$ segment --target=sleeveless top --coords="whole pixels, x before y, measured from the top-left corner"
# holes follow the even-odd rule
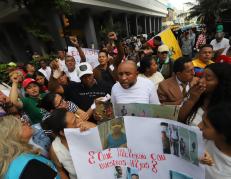
[[[35,159],[47,165],[51,168],[56,172],[57,172],[57,177],[56,175],[55,179],[60,179],[60,176],[59,176],[54,164],[49,160],[39,155],[32,154],[26,153],[19,155],[18,157],[13,160],[9,166],[9,167],[6,174],[5,173],[4,179],[16,179],[20,178],[20,176],[23,171],[23,170],[27,164],[30,160]]]
[[[121,138],[115,139],[113,138],[112,134],[109,134],[107,141],[108,143],[108,147],[111,148],[117,148],[123,144],[126,144],[127,143],[126,136],[123,132],[120,137]]]
[[[69,174],[70,179],[77,179],[77,175],[75,171],[73,163],[69,150],[61,143],[61,139],[58,137],[57,136],[53,142],[52,141],[52,146],[57,157],[59,161],[67,171]]]

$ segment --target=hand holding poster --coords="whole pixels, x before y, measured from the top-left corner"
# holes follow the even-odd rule
[[[132,174],[136,177],[142,179],[153,179],[157,178],[166,179],[178,179],[179,177],[185,179],[204,179],[204,168],[201,167],[198,161],[198,158],[203,155],[204,150],[202,136],[199,130],[171,120],[147,118],[135,117],[126,117],[123,119],[115,119],[102,124],[98,127],[90,130],[84,133],[80,133],[78,129],[65,129],[65,135],[67,139],[69,148],[77,174],[79,179],[91,179],[96,178],[109,179],[120,178],[124,177],[124,179],[130,178]]]

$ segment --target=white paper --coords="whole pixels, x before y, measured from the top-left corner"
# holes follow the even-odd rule
[[[79,179],[92,179],[96,178],[109,179],[114,179],[116,175],[116,171],[115,166],[121,166],[124,171],[128,171],[127,167],[135,167],[137,168],[140,179],[170,179],[170,173],[178,174],[182,176],[187,176],[186,179],[205,179],[204,167],[197,163],[197,158],[203,155],[204,148],[203,144],[202,135],[199,129],[187,126],[183,124],[170,120],[155,118],[130,117],[126,116],[124,119],[124,128],[120,129],[126,134],[127,148],[111,148],[103,150],[103,144],[100,133],[98,130],[100,127],[93,128],[87,133],[81,134],[78,129],[65,129],[65,133],[68,143],[71,155],[73,159],[74,165]],[[172,142],[169,148],[172,154],[165,154],[163,148],[163,133],[166,130],[169,135],[169,140],[165,139],[164,141],[170,141],[174,139],[173,133],[175,132],[178,139],[176,143]],[[172,153],[178,150],[178,157]],[[182,144],[180,147],[180,140],[183,140]],[[178,145],[172,145],[178,143]]]

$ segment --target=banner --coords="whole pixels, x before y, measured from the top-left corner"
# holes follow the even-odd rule
[[[94,68],[99,65],[98,58],[98,54],[99,50],[92,49],[86,48],[82,48],[82,49],[84,53],[86,58],[86,62],[90,63],[92,67],[93,68]],[[79,64],[81,59],[80,58],[79,54],[76,48],[71,46],[68,46],[68,51],[67,53],[75,58],[76,62],[76,64]]]
[[[203,155],[204,149],[202,135],[199,129],[187,126],[183,124],[171,120],[152,118],[146,118],[127,116],[123,118],[114,119],[104,123],[95,128],[94,128],[82,133],[77,129],[65,129],[65,134],[76,172],[79,179],[92,179],[96,178],[105,179],[113,179],[117,178],[128,179],[132,178],[141,179],[205,179],[205,174],[204,169],[199,163],[198,158]]]
[[[175,60],[182,56],[181,48],[180,47],[178,42],[170,28],[168,28],[158,34],[156,35],[161,37],[163,43],[168,46],[170,50],[170,54],[171,58],[173,58]]]
[[[174,120],[177,120],[180,107],[181,106],[173,105],[165,105],[147,104],[134,103],[131,103],[127,104],[114,104],[114,112],[115,116],[119,117],[122,116],[132,116],[143,117],[162,118]]]

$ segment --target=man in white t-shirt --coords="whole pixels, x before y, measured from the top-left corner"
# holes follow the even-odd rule
[[[229,40],[226,38],[224,38],[224,32],[217,32],[215,36],[215,39],[212,40],[210,44],[213,46],[213,50],[216,52],[219,50],[223,51],[225,48],[229,47]]]
[[[69,77],[71,81],[78,82],[80,82],[81,81],[78,74],[78,65],[77,67],[76,62],[73,56],[66,56],[65,61],[65,62],[67,69],[65,72],[68,77]]]
[[[66,56],[65,50],[58,50],[57,52],[58,60],[57,58],[60,68],[61,71],[66,71],[67,69],[65,63],[65,54]]]
[[[136,103],[155,104],[160,104],[156,89],[153,83],[149,80],[144,78],[138,77],[138,73],[136,64],[132,61],[127,61],[122,63],[121,63],[118,68],[118,82],[112,87],[111,98],[113,104],[124,103]]]
[[[78,64],[76,64],[76,62],[73,56],[69,55],[66,55],[65,62],[65,63],[67,70],[64,70],[66,74],[70,79],[72,81],[77,82],[81,82],[80,77],[79,79],[78,68]],[[72,36],[70,36],[69,39],[71,43],[77,50],[81,59],[80,63],[82,62],[86,62],[86,58],[84,52],[83,52],[81,47],[80,46],[76,37]]]
[[[51,68],[48,66],[47,65],[45,61],[43,60],[41,60],[40,63],[40,67],[41,67],[38,71],[42,73],[46,78],[48,81],[49,81],[51,73]]]

